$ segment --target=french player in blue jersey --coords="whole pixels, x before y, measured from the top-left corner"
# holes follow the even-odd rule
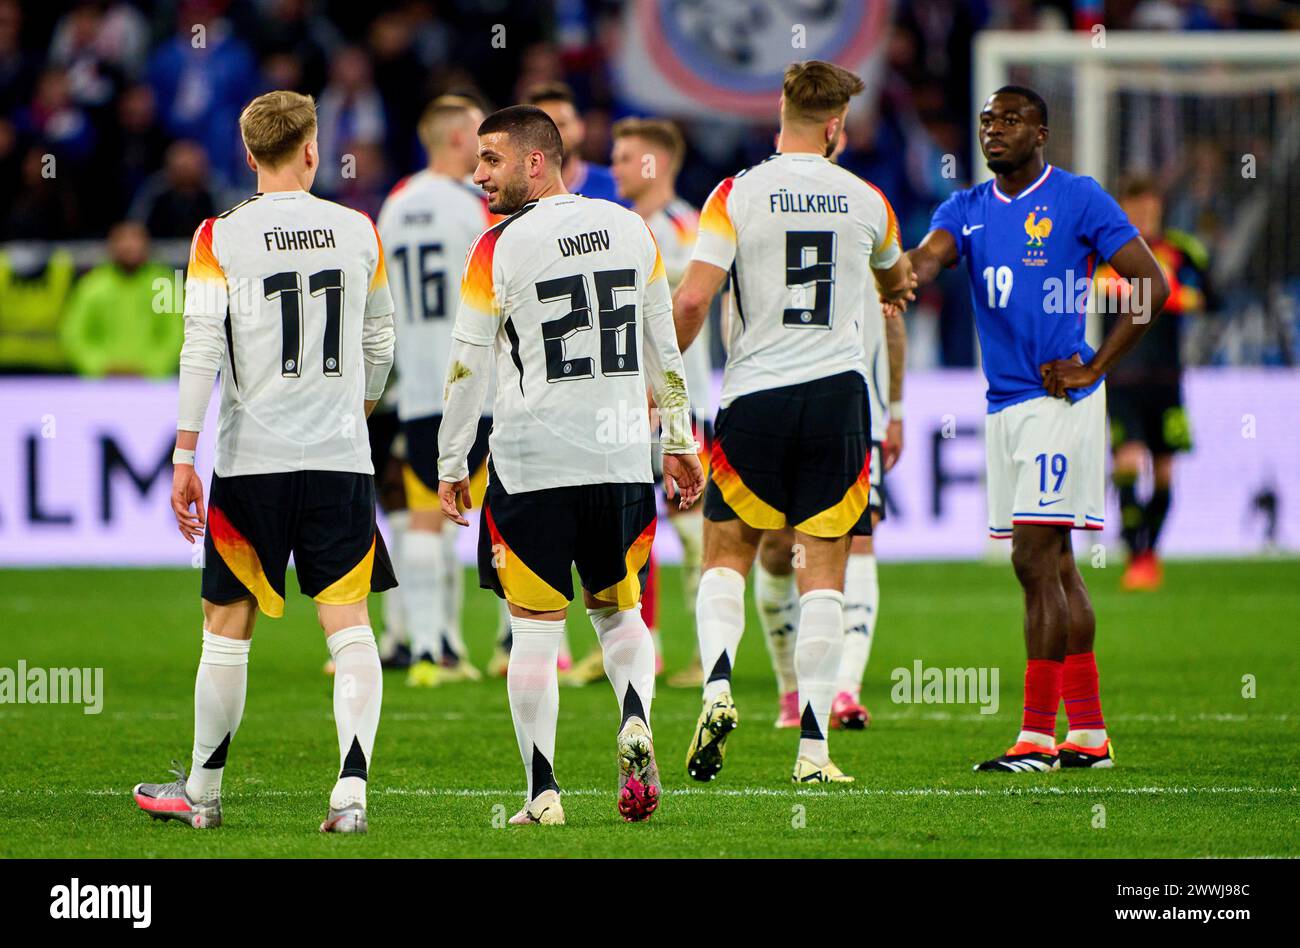
[[[965,257],[988,388],[986,432],[988,508],[991,536],[1011,539],[1013,568],[1024,591],[1027,664],[1022,731],[1007,753],[974,767],[983,771],[1035,772],[1067,767],[1112,767],[1112,747],[1102,718],[1094,653],[1095,618],[1088,592],[1072,556],[1071,529],[1100,531],[1104,521],[1106,439],[1105,374],[1139,340],[1168,299],[1169,287],[1151,251],[1115,201],[1092,178],[1071,174],[1044,161],[1048,132],[1046,103],[1031,89],[1006,85],[987,99],[978,117],[980,148],[995,179],[952,195],[934,213],[930,232],[909,255],[919,284]],[[1096,352],[1085,341],[1085,318],[1094,269],[1103,260],[1131,284],[1130,304]],[[1057,711],[1063,697],[1069,722],[1065,742],[1055,744]]]

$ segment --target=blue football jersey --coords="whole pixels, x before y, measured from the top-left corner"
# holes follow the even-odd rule
[[[934,213],[930,228],[949,231],[967,265],[987,385],[988,411],[992,413],[1019,402],[1045,395],[1038,366],[1079,354],[1085,363],[1094,355],[1085,338],[1086,309],[1095,265],[1111,256],[1139,233],[1111,196],[1091,177],[1074,175],[1048,164],[1039,179],[1014,197],[1003,195],[992,180],[952,195]],[[1087,396],[1101,383],[1068,392],[1072,401]]]
[[[584,176],[569,190],[573,193],[587,198],[608,200],[626,207],[631,205],[619,196],[612,173],[608,167],[584,162]]]

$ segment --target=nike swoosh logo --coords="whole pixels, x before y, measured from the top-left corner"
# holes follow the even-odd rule
[[[963,236],[968,236],[976,230],[981,228],[985,225],[972,225],[974,226],[963,225],[962,230]]]
[[[1057,500],[1049,501],[1044,501],[1040,499],[1039,504],[1040,508],[1053,505],[1062,502],[1065,498],[1058,498]]]

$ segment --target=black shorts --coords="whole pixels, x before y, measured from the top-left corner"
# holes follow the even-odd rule
[[[219,605],[252,595],[263,613],[276,618],[283,615],[286,571],[290,553],[294,558],[300,591],[320,603],[340,605],[361,601],[372,591],[383,591],[397,585],[387,550],[376,527],[375,488],[372,475],[347,472],[304,471],[212,478],[204,550],[202,598]]]
[[[848,372],[805,383],[762,391],[738,397],[717,415],[704,503],[704,517],[715,522],[739,518],[757,529],[777,529],[790,526],[808,535],[827,538],[870,534],[871,436],[866,384],[860,373]]]
[[[406,443],[406,465],[403,471],[408,507],[413,510],[440,510],[438,498],[438,436],[442,415],[437,414],[403,421],[402,428]],[[482,417],[479,421],[475,440],[468,455],[468,467],[471,478],[487,458],[492,424],[490,417]]]
[[[871,447],[871,462],[870,492],[868,506],[869,513],[874,514],[877,520],[883,522],[886,518],[887,514],[886,510],[888,499],[883,461],[883,443],[879,441],[873,441]]]
[[[382,510],[391,511],[404,509],[406,505],[402,481],[402,449],[397,437],[400,431],[400,423],[395,410],[381,410],[377,408],[366,420],[377,492]]]
[[[1142,442],[1153,455],[1163,455],[1190,450],[1192,445],[1189,419],[1183,406],[1180,384],[1163,382],[1137,385],[1107,385],[1107,406],[1110,422],[1112,449],[1118,449],[1123,443]]]
[[[654,489],[651,483],[618,483],[560,487],[510,494],[504,489],[489,462],[489,480],[481,514],[478,553],[480,586],[525,609],[541,612],[563,610],[573,598],[571,568],[576,566],[584,590],[624,611],[639,603],[656,524]]]

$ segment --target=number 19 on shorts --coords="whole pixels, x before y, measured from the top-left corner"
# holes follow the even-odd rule
[[[1039,468],[1041,494],[1060,494],[1064,484],[1068,468],[1068,461],[1064,454],[1051,454],[1041,453],[1036,456],[1035,460]],[[1049,482],[1053,482],[1052,490],[1048,489]]]

